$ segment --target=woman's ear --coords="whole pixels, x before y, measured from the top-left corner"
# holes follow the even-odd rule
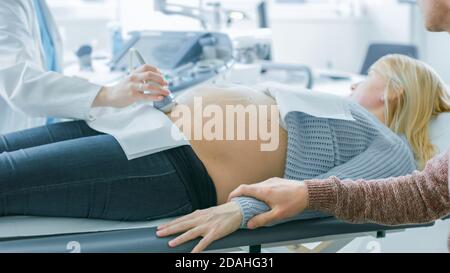
[[[393,91],[390,100],[396,100],[396,101],[400,99],[403,95],[405,90],[403,87],[398,87],[394,90],[396,91],[394,93]]]
[[[383,96],[381,99],[384,103],[386,100],[391,101],[396,101],[400,99],[403,95],[405,91],[406,90],[402,87],[396,87],[395,89],[391,89],[390,92],[387,93],[387,97]],[[393,91],[394,90],[396,91]]]
[[[398,98],[404,95],[405,92],[405,88],[404,87],[400,87],[399,90],[397,98]]]

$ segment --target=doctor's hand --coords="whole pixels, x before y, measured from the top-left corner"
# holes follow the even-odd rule
[[[183,233],[179,236],[168,243],[170,247],[175,247],[202,236],[201,240],[196,246],[191,253],[198,253],[204,251],[211,243],[228,235],[234,232],[240,228],[241,221],[243,216],[242,215],[239,205],[234,202],[230,202],[223,205],[203,210],[199,210],[189,215],[182,217],[171,222],[158,227],[157,236],[161,237],[165,237],[176,234]]]
[[[294,181],[278,178],[273,178],[261,183],[250,185],[242,185],[230,194],[229,200],[236,197],[246,196],[255,198],[266,203],[271,209],[269,212],[256,216],[248,222],[248,228],[251,229],[262,227],[277,221],[284,220],[297,215],[304,211],[308,207],[309,199],[307,186],[303,183],[298,181]]]
[[[167,83],[159,70],[151,65],[144,65],[134,71],[119,83],[115,86],[105,87],[102,88],[94,101],[91,107],[108,107],[123,108],[133,104],[139,101],[161,101],[171,93],[167,88]],[[145,94],[144,91],[151,91],[151,94]]]

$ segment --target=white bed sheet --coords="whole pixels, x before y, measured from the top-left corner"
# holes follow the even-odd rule
[[[19,216],[17,217],[6,217],[0,218],[0,239],[11,238],[28,237],[52,235],[74,234],[81,233],[102,232],[106,231],[121,230],[147,228],[156,227],[175,218],[171,218],[148,222],[129,222],[111,221],[68,218],[56,218],[34,217],[27,217]]]

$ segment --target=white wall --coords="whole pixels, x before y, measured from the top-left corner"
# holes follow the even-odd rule
[[[353,14],[346,14],[340,11],[342,5],[333,8],[322,5],[322,9],[318,11],[311,7],[300,5],[286,5],[280,4],[276,5],[271,1],[270,14],[274,40],[274,57],[276,61],[298,63],[303,63],[314,67],[329,68],[357,73],[359,72],[366,54],[368,45],[373,42],[409,43],[411,37],[410,26],[410,5],[400,4],[395,0],[364,0],[359,3],[360,10]]]
[[[411,43],[411,29],[410,25],[411,21],[411,6],[406,4],[401,4],[397,3],[397,0],[379,0],[375,1],[371,0],[365,0],[365,5],[367,5],[368,16],[371,22],[371,31],[370,40],[373,41],[390,42],[407,43]]]
[[[334,69],[353,72],[357,72],[362,64],[361,59],[365,54],[369,38],[370,27],[368,22],[364,19],[356,20],[350,20],[328,19],[317,21],[278,21],[271,24],[273,32],[273,50],[274,60],[278,62],[295,63],[299,63],[306,64],[313,67]]]
[[[426,35],[424,56],[423,57],[424,61],[431,65],[440,75],[446,83],[450,83],[450,36],[446,33],[428,33]]]

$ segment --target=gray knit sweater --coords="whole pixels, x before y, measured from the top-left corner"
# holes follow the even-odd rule
[[[333,176],[343,179],[376,179],[401,176],[409,174],[416,170],[416,166],[413,154],[406,140],[394,133],[365,109],[355,102],[350,100],[346,101],[355,121],[332,119],[317,118],[301,112],[290,112],[285,119],[288,135],[288,143],[285,178],[298,181],[326,178]],[[259,214],[269,211],[270,207],[265,203],[251,197],[241,197],[232,199],[241,207],[243,218],[240,228],[246,228],[249,220]],[[310,211],[296,217],[304,219],[325,216],[324,214]]]

